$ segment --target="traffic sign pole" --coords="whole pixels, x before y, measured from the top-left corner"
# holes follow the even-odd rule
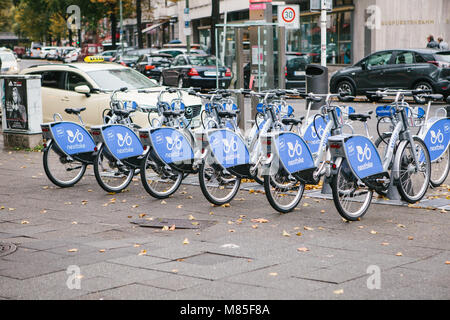
[[[326,67],[327,62],[326,58],[327,42],[327,31],[326,29],[327,19],[326,0],[321,0],[321,65],[325,67]]]

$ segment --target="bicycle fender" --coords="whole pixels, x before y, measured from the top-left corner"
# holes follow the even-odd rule
[[[440,158],[447,150],[450,144],[450,119],[444,118],[434,122],[427,130],[425,135],[422,137],[429,152],[431,161],[434,161]]]

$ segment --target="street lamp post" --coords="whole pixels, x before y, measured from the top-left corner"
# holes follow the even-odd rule
[[[187,54],[190,54],[190,34],[189,34],[187,35],[186,36]],[[188,17],[189,17],[189,0],[185,0],[185,4],[186,8],[185,13],[185,18]],[[190,29],[190,20],[188,23]],[[185,24],[185,30],[187,29]],[[185,23],[186,25],[186,20]]]

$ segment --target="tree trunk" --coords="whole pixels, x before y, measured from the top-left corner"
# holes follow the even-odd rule
[[[137,26],[138,42],[138,46],[141,50],[143,47],[143,43],[142,24],[142,15],[141,0],[136,0],[136,8]]]
[[[111,38],[112,46],[113,50],[116,49],[116,43],[117,25],[117,18],[115,14],[113,12],[110,17],[111,23]]]
[[[220,14],[220,0],[212,0],[211,25],[210,33],[210,37],[211,41],[210,42],[211,50],[211,54],[213,55],[217,55],[215,43],[216,41],[215,34],[216,26],[219,22]]]

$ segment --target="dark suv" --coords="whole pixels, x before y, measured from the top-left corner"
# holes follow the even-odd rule
[[[353,96],[358,95],[366,95],[369,100],[375,101],[380,98],[371,96],[366,92],[379,88],[416,89],[425,89],[430,90],[434,93],[439,93],[446,97],[450,95],[450,51],[439,51],[431,49],[397,49],[393,50],[378,51],[366,57],[354,65],[340,70],[333,74],[330,81],[330,89],[331,93],[346,92]],[[415,97],[417,103],[423,103],[419,97]]]

